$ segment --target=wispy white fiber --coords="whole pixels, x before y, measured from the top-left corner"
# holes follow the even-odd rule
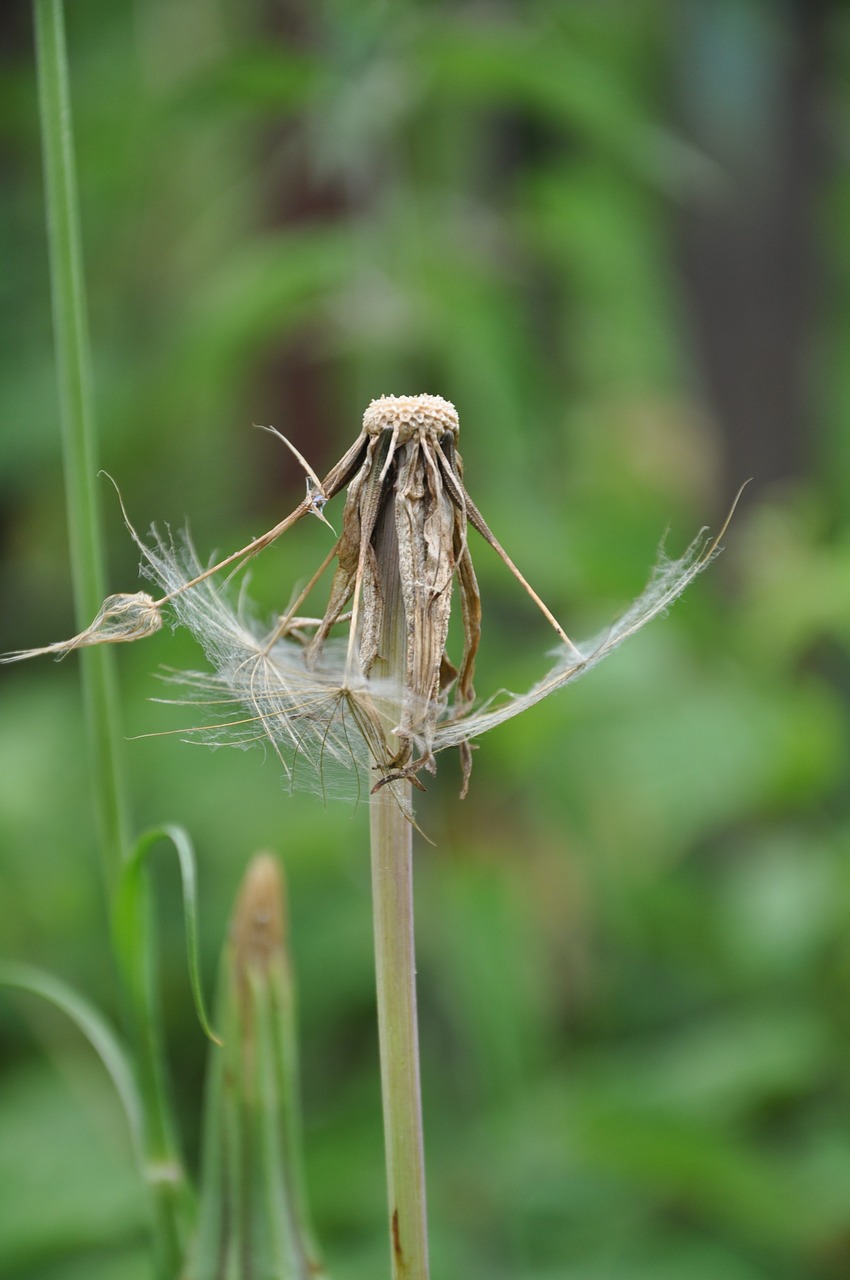
[[[705,536],[701,533],[680,559],[672,560],[662,553],[643,592],[623,615],[604,632],[591,640],[569,647],[561,644],[554,652],[558,659],[546,675],[525,693],[497,695],[485,705],[455,722],[448,722],[438,727],[433,750],[437,752],[478,736],[528,709],[586,673],[652,619],[664,614],[693,580],[719,553],[717,542],[707,544]]]
[[[271,745],[282,762],[291,786],[346,797],[367,794],[390,761],[386,732],[394,726],[381,718],[380,706],[398,700],[399,691],[361,675],[346,675],[346,641],[329,640],[313,666],[306,662],[304,645],[298,638],[282,637],[272,643],[242,597],[236,607],[210,577],[184,592],[177,590],[204,569],[187,538],[178,543],[157,538],[154,548],[146,547],[144,573],[165,588],[178,621],[196,636],[213,668],[212,672],[171,672],[166,678],[184,690],[186,703],[203,711],[208,723],[185,730],[185,737],[215,745]],[[701,535],[678,561],[662,555],[643,593],[611,627],[591,641],[574,647],[559,646],[555,663],[545,676],[524,693],[499,695],[456,718],[442,705],[433,745],[435,754],[478,736],[526,710],[585,673],[652,619],[664,613],[717,553],[716,542],[708,545]]]
[[[270,634],[253,615],[243,592],[235,608],[225,591],[209,577],[184,592],[178,589],[204,571],[188,538],[175,542],[155,535],[155,546],[146,548],[142,572],[166,589],[177,622],[187,627],[200,643],[213,669],[209,672],[167,672],[164,679],[184,690],[185,698],[175,700],[203,711],[208,723],[181,731],[181,736],[213,745],[271,745],[282,764],[290,786],[348,798],[367,795],[381,775],[375,770],[387,766],[389,753],[379,706],[391,693],[382,682],[351,672],[344,639],[329,640],[314,663],[308,665],[302,641],[286,636],[269,641]]]

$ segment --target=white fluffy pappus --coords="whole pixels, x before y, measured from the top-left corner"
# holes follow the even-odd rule
[[[144,574],[165,588],[178,623],[187,627],[200,643],[213,669],[207,672],[168,672],[164,678],[185,691],[186,698],[165,700],[202,708],[207,722],[181,732],[189,739],[213,745],[270,745],[282,763],[290,786],[348,799],[367,795],[392,753],[386,739],[393,726],[381,715],[381,707],[398,702],[400,692],[381,681],[347,671],[348,644],[344,638],[328,641],[315,664],[307,664],[303,641],[287,635],[268,642],[275,632],[265,630],[253,614],[243,590],[235,601],[209,577],[187,590],[180,589],[204,571],[188,537],[176,542],[157,537],[154,548],[145,547]],[[711,541],[702,533],[679,559],[660,558],[644,591],[612,626],[589,642],[570,647],[561,644],[553,652],[554,662],[544,676],[524,693],[500,693],[457,716],[441,705],[432,747],[435,754],[477,737],[526,710],[584,674],[655,617],[662,616],[719,551],[718,538]],[[317,619],[291,619],[292,634],[315,625]]]

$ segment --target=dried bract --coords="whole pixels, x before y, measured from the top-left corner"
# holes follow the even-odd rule
[[[349,601],[353,602],[347,670],[370,677],[379,652],[385,609],[377,538],[382,521],[391,521],[395,530],[391,553],[397,560],[405,631],[405,672],[401,691],[399,724],[393,729],[400,746],[380,763],[382,782],[415,776],[420,769],[434,770],[433,741],[438,719],[449,712],[457,719],[474,703],[472,676],[480,636],[481,604],[466,538],[467,499],[462,480],[462,465],[456,447],[459,425],[455,407],[438,396],[414,397],[384,397],[371,403],[364,417],[359,467],[348,488],[341,535],[336,550],[338,563],[327,609],[305,654],[312,665]],[[464,647],[458,668],[451,662],[446,649],[454,577],[458,580],[464,624]],[[467,775],[470,755],[462,739],[459,743]]]

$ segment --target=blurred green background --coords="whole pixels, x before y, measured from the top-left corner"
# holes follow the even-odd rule
[[[101,447],[136,527],[189,521],[202,555],[232,549],[274,524],[303,494],[303,476],[281,445],[250,424],[275,423],[323,474],[351,442],[372,396],[430,391],[457,403],[468,487],[498,536],[572,634],[590,635],[640,592],[664,529],[676,555],[704,522],[717,528],[740,481],[753,476],[718,563],[675,608],[578,685],[481,740],[467,801],[450,758],[419,802],[417,930],[433,1275],[495,1280],[832,1280],[850,1275],[850,821],[846,752],[850,702],[850,173],[850,10],[839,0],[578,0],[456,4],[367,0],[69,0],[66,6]],[[143,735],[180,727],[179,713],[155,703],[158,668],[202,662],[189,637],[167,633],[117,652],[135,824],[184,823],[200,851],[204,972],[211,985],[230,903],[249,854],[270,847],[286,862],[300,998],[308,1175],[317,1230],[335,1280],[371,1280],[388,1272],[365,808],[286,794],[275,759]],[[25,1280],[135,1280],[149,1275],[143,1203],[120,1113],[99,1063],[60,1016],[22,997],[0,996],[0,1276]],[[72,632],[29,5],[15,0],[0,12],[0,322],[1,650],[45,643]],[[60,973],[118,1017],[88,797],[76,661],[4,668],[0,738],[0,951]],[[484,544],[473,547],[486,611],[478,691],[524,687],[544,670],[552,634]],[[158,872],[169,1045],[187,1150],[196,1163],[205,1045],[190,1004],[176,874],[164,858]],[[328,530],[308,521],[253,564],[252,593],[271,615],[328,549]],[[137,588],[137,558],[106,483],[111,590]]]

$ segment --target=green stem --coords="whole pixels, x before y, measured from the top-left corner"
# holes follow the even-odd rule
[[[151,1202],[152,1227],[157,1273],[161,1280],[174,1280],[183,1262],[194,1211],[191,1190],[188,1184],[169,1095],[154,950],[155,928],[150,874],[145,877],[138,905],[139,951],[134,975],[125,975],[125,991],[129,1006],[136,1069],[143,1106],[144,1166],[143,1171]]]
[[[424,1157],[416,1002],[412,854],[412,827],[389,786],[372,795],[370,812],[373,904],[379,1034],[393,1280],[426,1280],[429,1275]],[[395,538],[393,503],[389,503],[376,538],[384,608],[381,674],[401,687],[404,678],[406,641]],[[386,708],[392,725],[398,722],[399,707]]]
[[[83,629],[96,614],[105,595],[101,512],[96,482],[97,464],[89,343],[79,223],[62,0],[35,0],[35,27],[55,345],[74,600],[78,628]],[[117,697],[111,651],[105,646],[95,646],[81,651],[82,679],[100,849],[106,881],[111,893],[130,845],[117,745],[119,741]]]
[[[80,630],[95,616],[106,593],[101,512],[96,480],[97,458],[89,342],[74,157],[67,58],[62,0],[33,0],[53,314],[74,601]],[[159,1014],[151,971],[135,989],[127,992],[145,1120],[145,1170],[152,1197],[160,1275],[172,1280],[180,1264],[185,1181],[164,1085]],[[89,756],[102,867],[111,919],[119,880],[130,849],[125,795],[120,765],[117,692],[111,651],[105,646],[93,646],[80,653]],[[143,906],[147,931],[152,930],[149,902]],[[144,953],[152,954],[149,932]]]

